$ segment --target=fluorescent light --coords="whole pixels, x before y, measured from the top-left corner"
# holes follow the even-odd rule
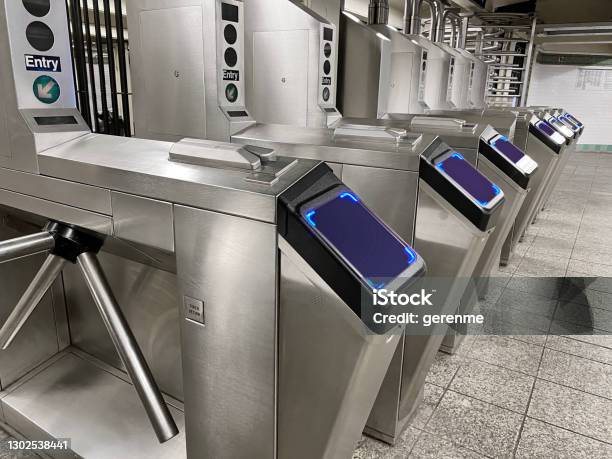
[[[361,23],[361,21],[358,17],[351,13],[346,11],[342,11],[343,14],[347,17],[355,22],[360,23]]]
[[[391,41],[390,39],[379,32],[378,33],[377,31],[376,36],[379,38],[385,41]]]

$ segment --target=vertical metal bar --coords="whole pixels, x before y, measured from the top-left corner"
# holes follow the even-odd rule
[[[119,134],[118,121],[118,106],[117,91],[115,69],[114,46],[113,41],[110,5],[110,0],[103,0],[104,10],[104,17],[106,36],[107,60],[108,58],[109,76],[111,101],[112,109],[112,128],[111,133],[115,135]]]
[[[118,53],[118,60],[120,76],[123,118],[125,129],[125,136],[130,137],[131,135],[131,124],[128,80],[127,75],[126,52],[122,7],[122,0],[115,0],[115,17],[117,37]]]
[[[91,91],[91,106],[93,114],[93,124],[97,133],[99,131],[98,108],[97,104],[95,76],[93,58],[93,51],[89,15],[89,9],[88,0],[83,0],[83,8],[85,15],[84,23],[86,30],[86,44],[88,59],[88,64],[89,80]]]
[[[61,272],[67,261],[63,258],[53,255],[49,255],[26,290],[0,330],[0,345],[2,350],[6,350],[10,345],[25,323],[50,287]]]
[[[165,442],[178,434],[178,429],[173,419],[134,336],[117,302],[95,255],[91,253],[83,253],[76,258],[78,264],[118,353],[126,368],[160,442]]]
[[[66,15],[68,23],[69,40],[71,44],[70,48],[71,58],[71,63],[75,63],[75,59],[72,44],[74,41],[73,37],[73,33],[71,23],[72,17],[70,0],[66,0],[65,7],[66,5]],[[76,92],[78,87],[76,78],[76,74],[77,73],[73,72],[73,83]],[[78,93],[75,93],[75,97],[78,111],[80,109],[80,102],[78,97]]]
[[[530,40],[528,44],[528,48],[527,55],[524,62],[525,62],[524,67],[525,69],[523,73],[523,93],[520,102],[520,106],[525,106],[527,102],[528,92],[530,84],[533,51],[536,28],[537,23],[537,19],[535,16],[532,20]]]
[[[72,0],[73,14],[73,41],[75,61],[75,67],[78,85],[77,91],[80,102],[80,109],[83,116],[89,126],[91,126],[91,118],[89,100],[89,92],[87,83],[87,79],[85,71],[85,51],[83,45],[83,37],[80,0]]]
[[[110,130],[106,89],[106,78],[104,68],[104,54],[102,46],[100,17],[99,0],[93,0],[94,19],[96,50],[98,58],[99,78],[102,112],[102,117],[104,129],[104,133],[108,134]]]
[[[43,232],[34,234],[0,242],[0,263],[35,254],[51,249],[54,244],[54,237],[49,233],[45,231]]]

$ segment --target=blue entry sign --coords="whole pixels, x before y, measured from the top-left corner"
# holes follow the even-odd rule
[[[418,257],[415,251],[398,237],[363,204],[358,196],[347,188],[343,187],[303,205],[301,209],[301,215],[314,232],[326,241],[353,269],[370,288],[382,288],[389,282],[400,276],[417,261]]]
[[[456,152],[452,152],[449,156],[435,162],[435,166],[458,187],[464,191],[483,207],[491,207],[503,198],[503,193],[499,187],[490,181],[467,161],[462,155]]]
[[[59,98],[61,93],[60,87],[57,81],[53,78],[47,75],[41,75],[34,80],[33,87],[33,91],[36,98],[41,102],[47,104],[52,104],[56,102]]]

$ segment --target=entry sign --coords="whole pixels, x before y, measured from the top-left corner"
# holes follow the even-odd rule
[[[61,61],[60,57],[56,56],[47,56],[26,54],[24,55],[26,70],[31,71],[40,71],[57,72],[61,72]]]
[[[33,87],[33,91],[36,98],[41,102],[46,104],[50,104],[54,103],[59,99],[60,95],[60,87],[56,80],[49,76],[45,75],[41,75],[34,80]]]

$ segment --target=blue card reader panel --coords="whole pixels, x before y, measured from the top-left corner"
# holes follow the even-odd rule
[[[567,139],[550,125],[549,123],[535,116],[533,116],[529,124],[529,129],[532,134],[556,153],[560,154],[567,143]]]
[[[478,203],[484,207],[488,207],[496,203],[503,194],[500,188],[489,180],[468,162],[465,159],[462,155],[456,152],[451,152],[447,157],[439,158],[433,164],[456,185],[462,189]]]
[[[574,124],[580,128],[584,127],[583,126],[583,124],[572,115],[569,113],[565,113],[565,117],[571,121]]]
[[[366,284],[372,288],[383,288],[387,282],[398,277],[417,261],[418,256],[415,251],[404,242],[368,209],[357,195],[346,187],[339,187],[301,206],[300,213],[305,222],[310,226],[311,230],[321,237],[335,252],[347,262]]]
[[[494,165],[510,179],[523,189],[528,189],[531,178],[535,173],[538,167],[538,163],[513,144],[510,140],[490,127],[481,137],[479,145],[479,154],[488,160]]]

